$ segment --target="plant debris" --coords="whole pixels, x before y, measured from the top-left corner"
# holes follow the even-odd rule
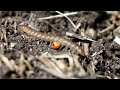
[[[119,35],[120,29],[120,12],[118,11],[74,11],[76,12],[68,11],[61,11],[63,12],[57,11],[0,11],[0,79],[57,79],[120,79],[120,33]],[[30,36],[23,32],[19,29],[19,25],[22,25],[23,23],[27,26],[30,27],[38,32],[44,33],[43,37],[40,39]],[[80,46],[83,55],[77,54],[79,53],[74,52],[74,49],[77,49],[77,46]],[[47,37],[53,35],[54,37],[49,38],[52,42],[45,41]],[[51,40],[61,41],[58,43]],[[65,39],[57,38],[59,37],[63,37]],[[64,41],[64,47],[62,43],[63,43]],[[32,33],[35,34],[37,33]]]

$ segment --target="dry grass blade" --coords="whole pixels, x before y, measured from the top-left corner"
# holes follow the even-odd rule
[[[15,30],[17,30],[17,23],[15,21],[13,26]],[[15,31],[15,32],[16,32],[17,31]]]
[[[8,41],[6,35],[6,30],[2,27],[3,36],[5,40],[6,44],[7,48],[8,46]]]
[[[23,53],[22,52],[19,60],[19,72],[18,72],[21,77],[23,76],[23,72],[24,72],[26,67],[24,63],[25,58],[24,57]]]
[[[58,11],[54,11],[57,13],[62,15],[69,20],[71,24],[72,24],[75,29],[76,27],[76,26],[73,22],[72,20],[62,13]]]
[[[63,53],[63,54],[56,55],[46,54],[46,55],[44,54],[40,56],[37,56],[36,58],[41,61],[44,65],[42,65],[39,67],[43,70],[44,70],[49,73],[57,77],[64,79],[76,79],[82,77],[86,77],[87,74],[78,60],[78,56],[77,55],[75,56],[71,56],[73,55]],[[63,62],[59,60],[56,60],[59,58],[60,60],[60,58],[64,60],[64,58],[68,58],[69,64],[68,66],[63,60]],[[78,77],[75,76],[77,75]]]
[[[73,56],[74,60],[74,64],[77,70],[78,68],[79,70],[79,71],[78,75],[81,76],[86,76],[87,74],[78,60],[78,56]]]
[[[102,53],[104,49],[102,50],[101,50],[98,52],[93,53],[92,56],[93,57]]]
[[[34,15],[34,13],[31,13],[30,17],[28,21],[30,23],[31,22]]]
[[[91,80],[92,79],[96,78],[95,71],[95,66],[92,61],[91,61],[87,68],[88,71],[90,75]]]
[[[65,70],[66,67],[67,69],[67,64],[62,60],[57,60],[55,59],[53,60],[59,68],[63,71]]]
[[[53,66],[53,63],[51,66],[51,62],[48,58],[44,59],[46,58],[37,57],[37,59],[41,61],[44,65],[41,65],[40,68],[45,71],[57,77],[63,78],[65,76],[62,75],[62,71],[57,67]],[[47,62],[47,63],[46,64],[46,62]],[[54,67],[54,68],[53,69],[53,67]]]
[[[21,64],[25,63],[29,69],[30,70],[32,71],[33,69],[29,62],[30,61],[34,58],[31,56],[26,60],[24,57],[24,54],[21,52],[20,60],[19,60]]]
[[[81,23],[79,23],[75,26],[77,27],[72,31],[76,32],[76,31],[81,25]]]
[[[4,54],[5,49],[4,46],[3,42],[0,42],[0,54]]]
[[[73,59],[70,54],[66,53],[62,53],[64,54],[54,55],[48,54],[48,57],[51,58],[57,58],[55,59],[60,58],[68,58],[69,62],[71,67],[73,67]]]
[[[15,70],[13,66],[8,59],[8,58],[1,54],[0,57],[0,58],[6,65],[11,71],[14,71]]]
[[[115,15],[119,15],[119,12],[117,11],[106,11],[107,14]]]
[[[101,34],[105,32],[113,29],[115,25],[113,24],[109,26],[103,30],[102,30],[98,33]]]
[[[56,18],[61,17],[65,17],[63,15],[68,16],[74,15],[78,13],[76,12],[69,12],[71,13],[66,13],[62,15],[58,15],[50,16],[48,17],[38,18],[38,20],[43,20]]]
[[[4,34],[2,28],[0,28],[0,39],[1,41],[4,37]]]
[[[17,66],[14,60],[10,60],[10,62],[14,68],[17,73],[19,70],[18,64]]]
[[[49,58],[48,60],[49,57],[48,56],[43,54],[43,55],[37,57],[41,62],[45,64],[45,66],[40,66],[41,69],[46,71],[51,74],[60,78],[66,78],[66,77],[57,65],[56,63],[55,65],[55,61],[53,64],[53,60],[52,62]],[[46,64],[46,62],[47,62],[47,63]],[[58,62],[57,61],[57,63],[58,63]]]
[[[2,66],[2,61],[0,59],[0,69]]]
[[[19,61],[20,61],[20,65],[19,70],[21,70],[23,72],[25,68],[25,65],[23,64],[27,64],[26,65],[30,71],[33,71],[33,69],[29,62],[31,60],[30,59],[33,59],[33,57],[29,57],[29,60],[29,61],[27,59],[26,61],[22,52],[21,51],[21,55]]]
[[[61,73],[61,71],[58,66],[57,68],[56,65],[53,61],[49,60],[47,56],[44,54],[38,57],[37,58],[43,63],[45,63],[43,64],[49,68],[53,69],[58,72]]]
[[[24,60],[25,65],[26,64],[30,71],[34,70],[33,69],[29,62],[26,60]]]
[[[60,31],[56,28],[46,20],[43,20],[46,24],[53,28],[54,30],[58,31]],[[64,32],[64,31],[63,30],[63,32]]]
[[[53,75],[60,78],[65,78],[65,76],[61,73],[56,72],[54,69],[47,68],[45,67],[41,67],[42,70],[44,70],[52,75]]]
[[[66,35],[72,37],[77,38],[81,40],[86,40],[94,42],[96,42],[96,41],[91,39],[84,36],[81,36],[77,34],[69,32],[66,32]]]
[[[89,43],[85,42],[83,43],[82,44],[84,49],[83,49],[86,56],[90,55],[89,54],[89,50],[90,52],[89,47]],[[80,36],[86,37],[86,34],[83,28],[83,32],[79,33],[82,35]]]

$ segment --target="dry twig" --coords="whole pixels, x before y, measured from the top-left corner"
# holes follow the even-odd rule
[[[62,15],[69,20],[71,24],[72,24],[75,29],[76,27],[76,26],[73,22],[72,20],[62,13],[58,11],[54,11]]]
[[[67,16],[76,15],[78,13],[76,12],[69,12],[71,13],[66,13],[61,15],[57,15],[46,17],[36,19],[39,20],[43,20],[56,18],[61,17],[65,17],[63,15]]]
[[[78,56],[74,55],[72,56],[69,54],[67,54],[53,55],[46,53],[44,53],[40,56],[36,56],[36,58],[40,60],[40,61],[44,64],[40,66],[41,69],[46,71],[51,74],[57,77],[64,79],[74,79],[85,77],[83,78],[88,78],[90,77],[86,75],[88,75],[80,64],[80,62],[78,60]],[[69,64],[68,66],[64,61],[55,60],[59,58],[68,58]]]
[[[1,61],[5,63],[8,68],[12,71],[16,70],[14,68],[8,59],[8,58],[1,54],[0,53],[0,57]]]
[[[105,32],[113,29],[115,25],[113,24],[109,26],[103,30],[102,30],[98,33],[101,34]]]

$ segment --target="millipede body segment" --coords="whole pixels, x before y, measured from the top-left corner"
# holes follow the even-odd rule
[[[32,29],[33,28],[26,26],[28,25],[19,25],[19,29],[24,32],[31,36],[35,37],[35,38],[50,42],[55,42],[60,43],[60,44],[69,48],[75,52],[76,54],[76,51],[78,55],[79,54],[83,56],[84,56],[84,52],[81,46],[79,46],[79,45],[72,42],[60,36],[56,36],[50,35],[40,32],[37,31]]]

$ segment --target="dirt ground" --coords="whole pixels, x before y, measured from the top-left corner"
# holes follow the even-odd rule
[[[119,79],[120,77],[120,49],[119,40],[116,41],[115,38],[120,36],[119,32],[120,32],[119,26],[120,24],[120,11],[108,11],[110,12],[104,11],[63,11],[59,12],[51,11],[0,11],[0,79],[75,79],[73,78],[82,79]],[[54,42],[50,42],[46,41],[27,35],[26,33],[19,30],[19,25],[24,22],[25,24],[26,22],[28,27],[30,27],[39,32],[45,33],[49,35],[50,34],[56,36],[60,36],[74,43],[80,45],[83,50],[84,56],[82,56],[73,50],[75,47],[71,49],[65,45],[64,46],[59,43],[60,47],[56,49],[52,47]],[[50,17],[48,19],[45,17]]]

